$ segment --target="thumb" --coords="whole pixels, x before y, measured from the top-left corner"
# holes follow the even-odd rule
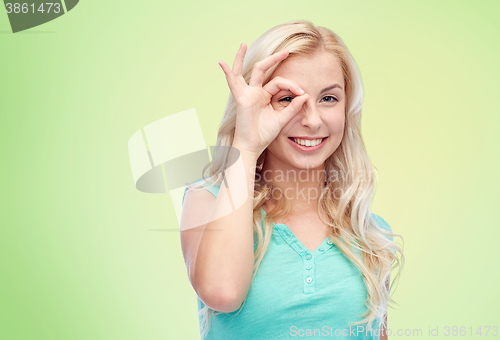
[[[307,93],[300,96],[294,98],[288,106],[279,113],[278,118],[280,123],[282,127],[286,125],[292,118],[293,116],[299,112],[305,102],[309,99],[309,95]]]

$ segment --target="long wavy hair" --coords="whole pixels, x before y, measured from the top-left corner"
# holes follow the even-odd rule
[[[389,303],[395,304],[389,293],[399,279],[404,262],[403,248],[394,242],[394,237],[399,237],[403,241],[401,235],[393,234],[379,227],[372,217],[370,210],[371,197],[374,189],[375,177],[360,131],[360,126],[363,97],[363,88],[357,65],[340,37],[327,28],[316,26],[305,20],[289,21],[272,28],[259,37],[248,49],[244,61],[242,74],[248,85],[254,64],[269,56],[286,48],[292,55],[309,55],[324,51],[336,56],[341,65],[345,82],[346,103],[344,135],[338,148],[325,162],[325,181],[318,200],[318,215],[328,226],[328,237],[342,252],[351,261],[360,269],[367,291],[366,312],[362,315],[363,319],[351,325],[366,323],[370,330],[375,319],[383,320],[386,315]],[[277,202],[272,211],[268,212],[263,222],[260,209],[271,197],[271,193],[281,189],[270,181],[264,181],[257,170],[255,180],[253,215],[254,239],[256,243],[253,280],[269,245],[272,235],[273,221],[287,216],[290,211],[290,202],[285,195],[272,195]],[[234,139],[237,108],[235,101],[230,94],[218,132],[216,147],[217,153],[203,170],[202,176],[205,182],[215,185],[221,183],[228,164],[229,151]],[[206,306],[200,310],[202,337],[206,335],[210,328],[210,317],[219,313]],[[266,156],[266,149],[257,160],[256,169],[262,169]],[[267,71],[264,84],[269,81],[279,63]],[[390,274],[393,269],[399,269],[387,290]],[[193,184],[190,188],[195,189],[201,186]],[[237,312],[243,308],[244,302]],[[325,221],[321,216],[327,216]]]

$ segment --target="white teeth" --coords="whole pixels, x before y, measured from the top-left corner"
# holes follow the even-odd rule
[[[305,140],[301,139],[293,138],[293,141],[297,143],[298,144],[305,146],[315,146],[321,143],[323,139],[309,140]]]

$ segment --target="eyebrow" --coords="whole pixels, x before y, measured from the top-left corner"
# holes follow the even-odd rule
[[[334,84],[328,87],[323,89],[320,93],[320,95],[324,93],[325,92],[326,92],[335,88],[339,88],[339,89],[343,90],[343,87],[337,83],[335,84]],[[289,90],[281,89],[277,94],[282,92],[283,91],[287,91],[292,92]]]
[[[338,84],[333,84],[333,85],[326,88],[321,91],[320,94],[321,94],[330,90],[336,88],[342,89],[342,86]]]

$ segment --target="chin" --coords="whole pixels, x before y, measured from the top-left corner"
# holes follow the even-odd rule
[[[300,159],[295,157],[291,157],[287,159],[287,161],[290,165],[301,170],[309,170],[318,168],[323,167],[324,164],[326,159],[322,158],[308,159]]]

